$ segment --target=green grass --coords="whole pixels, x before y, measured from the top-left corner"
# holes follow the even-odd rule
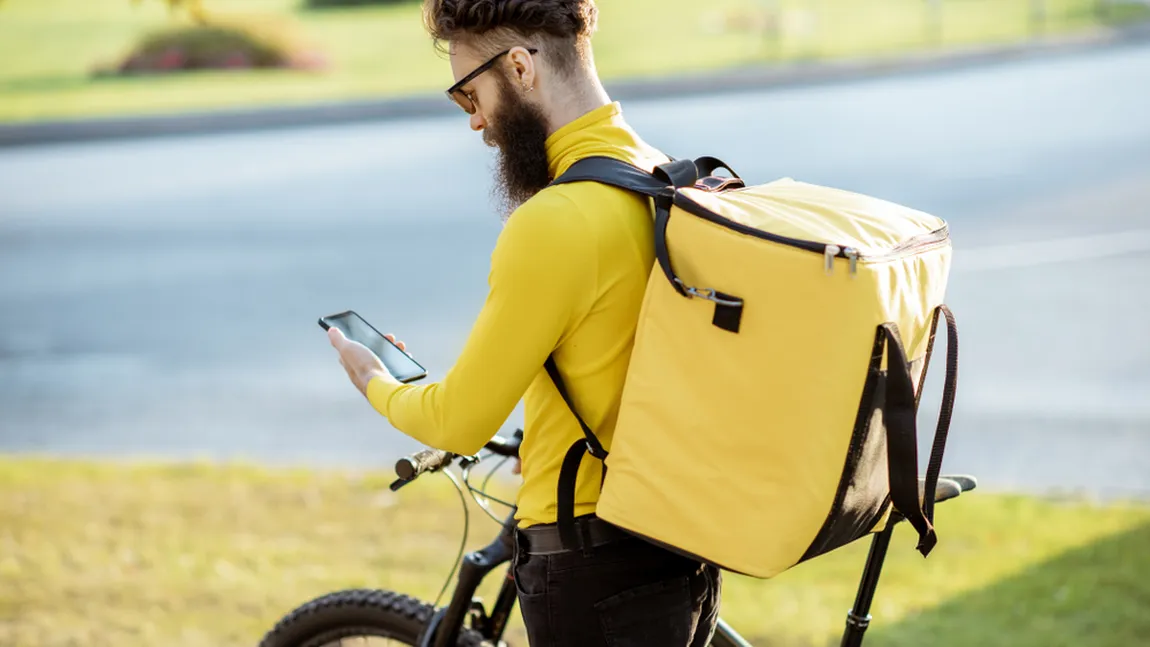
[[[249,647],[287,610],[322,593],[348,587],[391,587],[429,600],[437,595],[457,551],[462,527],[461,504],[444,478],[427,478],[395,495],[386,490],[391,474],[242,466],[117,464],[0,456],[0,646],[51,647],[75,645]],[[905,527],[896,532],[876,601],[869,645],[1115,646],[1139,644],[1150,628],[1150,506],[1045,500],[975,492],[938,508],[939,546],[926,561],[915,552],[913,533]],[[766,581],[726,575],[722,615],[760,646],[787,647],[834,645],[853,595],[869,543],[860,541]],[[470,547],[479,547],[495,535],[495,524],[473,512]],[[510,638],[514,645],[525,646],[517,613]],[[504,482],[494,491],[508,496],[514,485]],[[481,591],[491,601],[497,577]]]
[[[1147,548],[1150,544],[1150,523],[1144,519],[1139,525],[1063,553],[1039,564],[1031,566],[986,587],[952,597],[937,607],[915,613],[890,627],[878,627],[874,644],[905,647],[936,643],[938,637],[959,628],[965,645],[1010,645],[1014,647],[1044,647],[1054,645],[1085,645],[1112,646],[1145,644],[1150,633],[1150,561],[1147,557]]]
[[[449,67],[433,50],[421,27],[418,4],[316,11],[301,10],[298,0],[207,0],[206,7],[219,17],[269,25],[324,53],[334,66],[325,73],[278,71],[199,73],[176,78],[92,79],[93,67],[120,59],[144,34],[173,23],[160,0],[147,0],[137,7],[127,0],[5,0],[0,3],[0,121],[150,113],[389,96],[438,91],[450,83]],[[1033,0],[943,0],[940,32],[930,30],[929,3],[923,0],[779,0],[779,38],[768,38],[757,27],[766,0],[600,0],[601,26],[595,42],[600,72],[607,78],[689,73],[782,60],[886,54],[927,47],[1019,40],[1035,33],[1028,14]],[[1095,12],[1098,0],[1045,0],[1047,34],[1095,28],[1105,22],[1131,20],[1146,16],[1146,8],[1117,10],[1104,19]]]

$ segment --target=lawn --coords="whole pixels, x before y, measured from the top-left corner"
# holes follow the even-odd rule
[[[137,5],[127,0],[1,0],[0,5],[0,122],[111,115],[138,114],[405,95],[438,91],[450,83],[448,66],[423,32],[418,3],[319,11],[301,9],[298,0],[204,0],[209,11],[222,19],[257,24],[323,55],[331,64],[324,72],[284,71],[198,73],[177,78],[92,78],[94,67],[118,61],[145,34],[174,23],[160,0],[144,0]],[[1018,40],[1037,33],[1031,12],[1036,0],[940,0],[941,13],[931,13],[932,2],[911,0],[600,0],[601,26],[595,42],[600,71],[606,79],[687,73],[787,60],[889,54],[920,48]],[[1083,30],[1145,16],[1150,10],[1126,4],[1103,14],[1097,10],[1103,0],[1039,0],[1046,10],[1042,30],[1049,33]],[[775,6],[777,37],[764,30],[765,7]]]
[[[0,644],[15,647],[99,646],[250,647],[282,615],[301,602],[328,591],[352,587],[385,587],[433,600],[440,589],[460,543],[463,510],[450,484],[441,477],[426,478],[394,495],[386,486],[393,474],[254,467],[242,465],[107,463],[0,456]],[[938,507],[939,545],[926,561],[914,551],[914,534],[906,527],[896,533],[875,604],[868,645],[903,645],[1053,647],[1087,644],[1097,647],[1141,644],[1150,631],[1150,505],[1016,497],[976,491]],[[868,545],[858,542],[764,582],[727,575],[722,615],[760,646],[832,646],[851,601]],[[469,546],[480,546],[493,536],[496,525],[473,510]],[[517,616],[510,637],[513,645],[525,646]],[[494,491],[508,496],[514,484],[504,480]],[[493,582],[483,592],[491,600]]]

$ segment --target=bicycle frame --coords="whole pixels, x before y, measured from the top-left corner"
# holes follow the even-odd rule
[[[491,572],[505,564],[510,565],[515,549],[515,510],[513,509],[504,522],[497,537],[484,548],[467,553],[462,560],[450,603],[436,612],[420,640],[420,647],[454,647],[461,630],[470,619],[468,626],[496,645],[500,643],[517,600],[517,591],[512,570],[509,566],[490,614],[475,594],[481,584]],[[720,618],[715,629],[716,636],[730,647],[752,647],[730,625]]]
[[[450,603],[435,613],[420,639],[419,647],[455,647],[461,630],[465,625],[481,634],[485,640],[499,646],[517,599],[517,589],[512,568],[508,568],[490,614],[475,594],[482,583],[492,571],[512,561],[516,548],[516,508],[512,507],[495,539],[485,547],[465,554],[458,572],[456,585]],[[904,519],[900,513],[893,512],[882,530],[874,534],[854,603],[848,614],[840,647],[860,647],[871,619],[869,613],[894,529]],[[941,477],[934,503],[940,503],[976,487],[976,479],[966,476]],[[721,617],[717,623],[710,647],[752,647]],[[513,455],[503,449],[503,456]]]
[[[487,547],[467,553],[463,558],[450,604],[436,612],[420,640],[420,647],[454,647],[465,624],[496,645],[500,643],[517,600],[517,591],[513,574],[509,566],[490,614],[475,594],[481,584],[491,572],[505,564],[510,565],[515,549],[515,512],[514,508],[504,522],[497,537]],[[896,518],[874,536],[853,607],[848,613],[840,647],[860,647],[871,618],[869,612],[894,528],[900,519]],[[720,617],[711,643],[717,647],[753,647],[733,628]]]
[[[509,567],[489,616],[480,600],[474,597],[479,586],[490,573],[504,564],[510,564],[515,548],[515,508],[504,522],[499,533],[493,541],[484,548],[467,553],[462,559],[455,588],[450,603],[438,611],[429,623],[420,642],[420,647],[454,647],[465,622],[470,619],[469,626],[494,644],[499,644],[517,599],[517,592],[512,571]]]

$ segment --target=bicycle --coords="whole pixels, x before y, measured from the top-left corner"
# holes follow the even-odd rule
[[[259,647],[342,647],[346,638],[361,638],[360,644],[377,645],[367,639],[379,638],[414,647],[506,647],[502,639],[518,596],[510,565],[514,549],[515,506],[486,495],[486,481],[481,491],[470,486],[471,469],[490,457],[517,458],[523,430],[517,430],[510,440],[497,436],[485,445],[487,456],[460,456],[437,450],[424,450],[396,462],[397,479],[389,488],[395,492],[425,474],[443,471],[453,463],[462,468],[462,479],[473,499],[494,519],[489,506],[478,499],[476,493],[512,508],[495,539],[484,548],[467,553],[457,562],[458,575],[450,604],[441,608],[400,593],[378,589],[353,589],[329,593],[305,603],[283,617],[264,637]],[[871,619],[869,612],[894,527],[904,519],[894,512],[885,528],[874,535],[854,605],[847,616],[841,647],[859,647]],[[977,487],[973,476],[941,476],[933,502],[940,503]],[[487,576],[504,564],[509,565],[490,613],[475,593]],[[752,647],[726,621],[719,619],[710,647]],[[461,496],[465,496],[458,480],[448,471]],[[457,574],[454,569],[447,582]]]

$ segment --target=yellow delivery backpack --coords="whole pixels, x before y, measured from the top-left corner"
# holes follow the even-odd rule
[[[609,453],[580,418],[586,437],[568,451],[559,480],[559,530],[566,548],[581,546],[573,519],[575,476],[585,453],[606,463],[598,517],[657,544],[734,572],[766,578],[883,528],[892,513],[905,518],[918,531],[918,549],[925,557],[937,541],[932,524],[935,491],[955,394],[957,342],[953,316],[943,303],[952,254],[947,225],[938,217],[872,197],[786,179],[750,187],[716,158],[671,161],[649,172],[612,158],[594,157],[579,161],[553,183],[597,181],[654,198],[656,258],[643,302],[619,414]],[[919,487],[916,410],[940,315],[948,322],[948,357],[942,408],[922,492]],[[545,366],[570,407],[571,401],[553,358]],[[731,177],[714,175],[722,167]]]

